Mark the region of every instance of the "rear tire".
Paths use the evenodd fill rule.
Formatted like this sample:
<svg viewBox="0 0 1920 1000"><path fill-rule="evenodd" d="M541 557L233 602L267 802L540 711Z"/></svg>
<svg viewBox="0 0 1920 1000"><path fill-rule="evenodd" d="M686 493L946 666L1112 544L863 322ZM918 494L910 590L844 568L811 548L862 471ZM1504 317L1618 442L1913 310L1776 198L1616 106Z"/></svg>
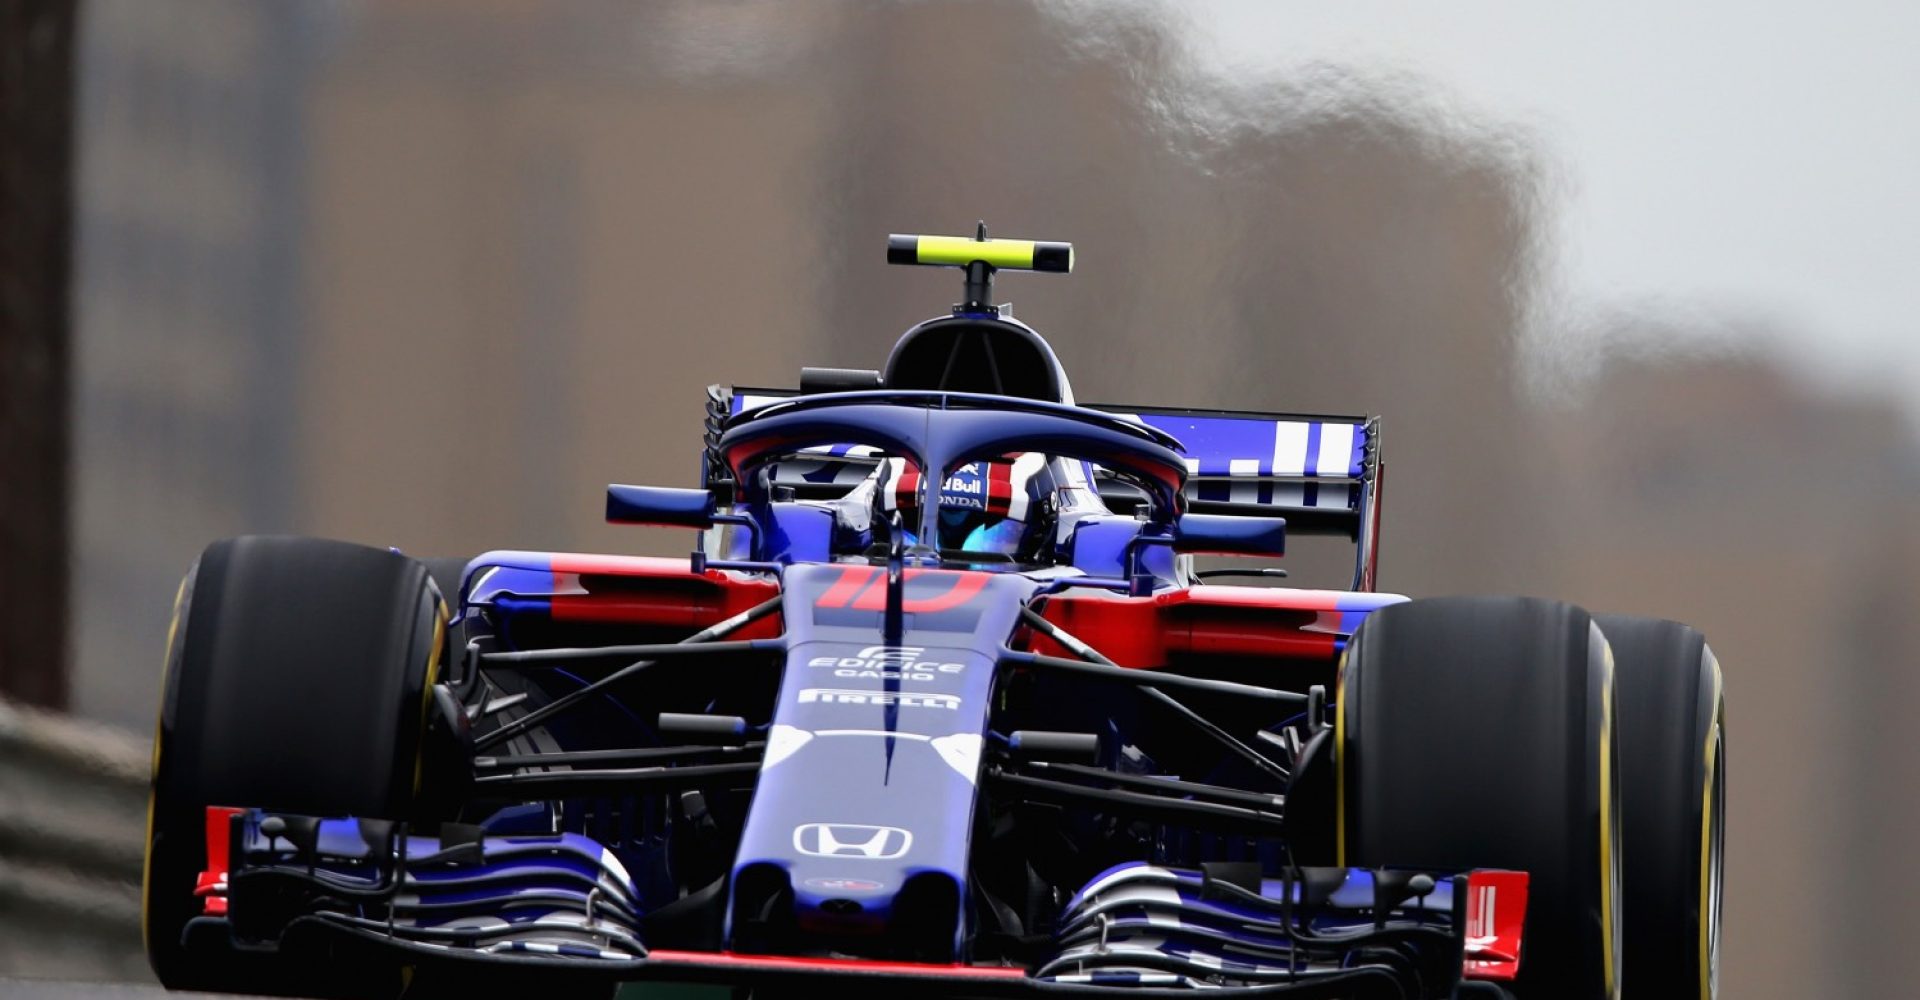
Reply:
<svg viewBox="0 0 1920 1000"><path fill-rule="evenodd" d="M1632 863L1623 882L1623 915L1630 945L1623 953L1623 973L1634 1000L1709 1000L1716 995L1725 793L1724 705L1720 668L1702 633L1676 622L1624 616L1596 616L1615 655L1622 794L1622 852Z"/></svg>
<svg viewBox="0 0 1920 1000"><path fill-rule="evenodd" d="M431 557L418 560L426 566L431 577L452 613L457 617L461 609L459 605L465 570L470 559L458 557Z"/></svg>
<svg viewBox="0 0 1920 1000"><path fill-rule="evenodd" d="M251 993L393 995L401 985L400 967L360 962L308 963L277 953L198 952L182 942L184 926L203 909L191 892L205 861L205 808L210 805L255 807L308 815L408 818L414 806L427 695L439 662L447 611L423 564L393 552L320 539L245 537L213 543L182 582L170 628L160 717L156 730L143 908L143 931L151 964L166 987Z"/></svg>
<svg viewBox="0 0 1920 1000"><path fill-rule="evenodd" d="M1619 997L1619 816L1612 728L1612 663L1606 640L1585 611L1571 605L1523 598L1440 598L1393 605L1374 612L1354 635L1341 676L1336 716L1341 858L1344 865L1446 868L1505 868L1529 872L1530 884L1517 994L1525 1000L1605 1000Z"/></svg>

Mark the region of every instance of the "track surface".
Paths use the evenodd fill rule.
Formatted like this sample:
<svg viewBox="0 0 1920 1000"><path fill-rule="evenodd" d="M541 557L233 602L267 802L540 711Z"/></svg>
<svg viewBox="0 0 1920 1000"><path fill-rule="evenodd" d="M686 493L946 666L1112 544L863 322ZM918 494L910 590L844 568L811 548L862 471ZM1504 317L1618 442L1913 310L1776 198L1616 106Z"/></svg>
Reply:
<svg viewBox="0 0 1920 1000"><path fill-rule="evenodd" d="M163 1000L188 1000L192 998L213 998L223 995L195 993L168 993L155 984L131 983L101 983L35 980L0 979L0 996L8 1000Z"/></svg>
<svg viewBox="0 0 1920 1000"><path fill-rule="evenodd" d="M199 993L170 993L151 983L117 983L14 979L0 977L0 1000L196 1000L216 1000L234 995ZM725 987L659 986L643 991L630 985L620 995L618 1000L723 1000L731 994Z"/></svg>

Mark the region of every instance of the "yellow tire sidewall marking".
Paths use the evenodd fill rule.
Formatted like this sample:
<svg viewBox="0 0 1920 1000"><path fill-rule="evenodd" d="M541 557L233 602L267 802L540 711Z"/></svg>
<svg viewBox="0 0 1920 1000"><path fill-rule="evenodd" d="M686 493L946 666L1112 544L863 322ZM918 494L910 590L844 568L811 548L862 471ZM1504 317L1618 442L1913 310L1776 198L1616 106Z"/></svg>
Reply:
<svg viewBox="0 0 1920 1000"><path fill-rule="evenodd" d="M1720 738L1724 715L1722 677L1718 661L1708 651L1711 665L1713 720L1705 738L1703 779L1700 869L1700 898L1698 943L1699 959L1699 995L1702 1000L1712 1000L1717 985L1714 980L1712 922L1717 911L1713 905L1713 853L1714 795Z"/></svg>
<svg viewBox="0 0 1920 1000"><path fill-rule="evenodd" d="M148 899L151 892L152 868L152 847L157 799L157 784L161 761L162 746L161 741L167 690L188 581L192 575L191 570L181 581L177 589L165 645L150 764L150 784L143 845L143 865L140 907L140 920L143 948L151 949L151 931Z"/></svg>
<svg viewBox="0 0 1920 1000"><path fill-rule="evenodd" d="M1348 650L1343 650L1337 667L1335 701L1336 832L1336 866L1345 867L1347 863L1346 774L1347 746L1345 717L1347 709L1346 687L1348 664Z"/></svg>
<svg viewBox="0 0 1920 1000"><path fill-rule="evenodd" d="M1612 733L1613 729L1612 698L1614 683L1614 661L1610 646L1601 635L1603 671L1601 682L1602 713L1599 750L1601 911L1604 988L1606 995L1616 1000L1620 996L1616 958L1617 936L1617 899L1615 894L1617 866L1612 833L1613 805Z"/></svg>

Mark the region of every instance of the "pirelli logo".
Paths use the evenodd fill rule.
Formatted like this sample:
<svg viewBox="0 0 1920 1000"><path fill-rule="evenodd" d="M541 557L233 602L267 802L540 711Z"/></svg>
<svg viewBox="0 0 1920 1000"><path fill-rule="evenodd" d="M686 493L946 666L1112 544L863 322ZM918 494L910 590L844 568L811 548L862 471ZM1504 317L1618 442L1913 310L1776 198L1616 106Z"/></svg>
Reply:
<svg viewBox="0 0 1920 1000"><path fill-rule="evenodd" d="M932 693L908 692L889 692L848 689L804 689L799 692L798 701L803 704L830 704L869 705L940 709L959 711L961 699L955 695Z"/></svg>

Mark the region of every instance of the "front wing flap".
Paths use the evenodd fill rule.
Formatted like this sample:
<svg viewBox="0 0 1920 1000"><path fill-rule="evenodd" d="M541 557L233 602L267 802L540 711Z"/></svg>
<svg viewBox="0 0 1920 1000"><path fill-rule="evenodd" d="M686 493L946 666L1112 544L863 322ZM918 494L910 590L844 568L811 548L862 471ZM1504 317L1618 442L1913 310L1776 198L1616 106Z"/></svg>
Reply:
<svg viewBox="0 0 1920 1000"><path fill-rule="evenodd" d="M1132 862L1102 873L1068 901L1044 959L1030 965L878 961L839 955L764 955L646 947L642 895L614 853L581 834L497 835L476 827L444 826L439 836L410 835L389 821L286 816L250 809L214 808L208 811L208 869L197 883L205 914L188 929L199 936L224 931L238 949L257 950L320 932L392 949L412 962L545 967L615 980L814 985L974 995L1189 995L1194 988L1223 989L1236 995L1345 996L1381 976L1446 990L1431 996L1497 996L1518 971L1528 880L1522 872L1484 870L1455 874L1332 868L1297 869L1285 878L1264 877L1253 866L1222 864L1195 871Z"/></svg>

